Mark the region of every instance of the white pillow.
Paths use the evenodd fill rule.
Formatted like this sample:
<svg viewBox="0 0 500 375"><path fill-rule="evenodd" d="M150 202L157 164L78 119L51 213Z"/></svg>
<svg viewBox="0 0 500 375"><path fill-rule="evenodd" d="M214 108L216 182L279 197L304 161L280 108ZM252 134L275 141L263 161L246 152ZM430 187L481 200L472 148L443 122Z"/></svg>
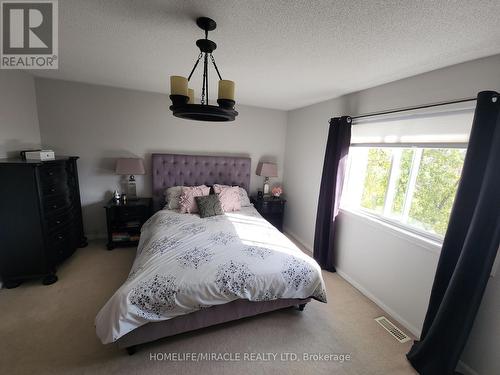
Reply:
<svg viewBox="0 0 500 375"><path fill-rule="evenodd" d="M164 192L166 204L164 208L167 209L174 210L178 210L180 207L180 197L182 193L182 190L183 186L174 186L165 190L165 192Z"/></svg>

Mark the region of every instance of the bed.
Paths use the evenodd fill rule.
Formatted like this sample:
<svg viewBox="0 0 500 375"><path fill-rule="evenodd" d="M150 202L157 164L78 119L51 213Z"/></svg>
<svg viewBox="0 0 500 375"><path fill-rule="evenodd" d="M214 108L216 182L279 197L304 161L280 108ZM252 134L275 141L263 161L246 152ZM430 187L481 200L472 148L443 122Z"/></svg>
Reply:
<svg viewBox="0 0 500 375"><path fill-rule="evenodd" d="M313 298L321 302L326 302L326 294L320 268L314 260L302 252L287 238L259 215L253 206L244 207L239 211L203 219L195 214L182 214L176 211L164 209L164 191L170 186L212 184L237 185L248 191L250 180L250 158L240 157L208 156L168 154L152 154L153 204L156 213L143 225L136 257L128 278L103 307L96 317L96 333L104 344L115 343L132 354L137 345L181 333L292 306L298 306L301 310Z"/></svg>

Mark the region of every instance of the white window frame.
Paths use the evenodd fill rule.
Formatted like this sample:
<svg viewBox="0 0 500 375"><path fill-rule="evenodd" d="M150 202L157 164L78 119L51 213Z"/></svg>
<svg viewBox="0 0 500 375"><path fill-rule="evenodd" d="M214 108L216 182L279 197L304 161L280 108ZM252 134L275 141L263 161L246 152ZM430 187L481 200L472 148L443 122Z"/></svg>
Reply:
<svg viewBox="0 0 500 375"><path fill-rule="evenodd" d="M394 190L394 186L399 176L398 159L400 160L401 152L392 153L388 187L387 187L382 214L372 210L359 206L354 206L347 204L341 200L341 209L356 214L364 215L399 229L427 239L442 245L444 237L440 235L431 233L408 224L409 213L414 192L423 149L428 148L456 148L467 149L468 143L416 143L412 144L372 143L357 143L349 145L352 147L377 148L411 148L415 149L411 166L409 180L404 202L402 220L390 219L389 214L395 194ZM345 190L349 184L349 179L352 160L349 156L346 174L348 177L344 185Z"/></svg>

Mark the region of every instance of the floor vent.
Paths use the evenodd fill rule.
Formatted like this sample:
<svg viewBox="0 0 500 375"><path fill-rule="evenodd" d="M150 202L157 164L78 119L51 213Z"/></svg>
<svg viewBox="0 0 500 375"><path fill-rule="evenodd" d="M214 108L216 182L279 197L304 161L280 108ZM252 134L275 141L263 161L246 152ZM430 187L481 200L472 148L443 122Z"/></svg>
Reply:
<svg viewBox="0 0 500 375"><path fill-rule="evenodd" d="M412 339L401 330L397 327L388 319L384 316L382 316L374 319L376 321L397 340L401 343L404 343L411 340Z"/></svg>

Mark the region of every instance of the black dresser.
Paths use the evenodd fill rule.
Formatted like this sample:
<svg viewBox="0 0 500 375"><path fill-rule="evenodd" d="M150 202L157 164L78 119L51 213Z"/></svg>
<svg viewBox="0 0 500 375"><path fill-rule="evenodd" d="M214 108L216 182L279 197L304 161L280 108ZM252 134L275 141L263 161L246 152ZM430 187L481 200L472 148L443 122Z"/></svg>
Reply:
<svg viewBox="0 0 500 375"><path fill-rule="evenodd" d="M47 161L29 161L6 159L0 159L0 276L5 287L10 288L17 287L24 279L42 277L45 285L57 282L56 266L72 254L76 249L88 245L83 230L80 196L76 161L79 157L60 157L55 160Z"/></svg>

